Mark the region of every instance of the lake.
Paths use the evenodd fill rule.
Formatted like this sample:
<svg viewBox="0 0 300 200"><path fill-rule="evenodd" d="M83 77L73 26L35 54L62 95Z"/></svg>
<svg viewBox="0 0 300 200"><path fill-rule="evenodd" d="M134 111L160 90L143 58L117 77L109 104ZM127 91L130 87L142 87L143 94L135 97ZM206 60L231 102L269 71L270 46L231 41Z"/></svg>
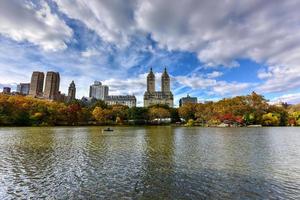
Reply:
<svg viewBox="0 0 300 200"><path fill-rule="evenodd" d="M201 128L169 127L115 127L113 132L101 132L102 127L6 128L0 128L0 199L38 198L57 199L208 199L300 199L300 128Z"/></svg>

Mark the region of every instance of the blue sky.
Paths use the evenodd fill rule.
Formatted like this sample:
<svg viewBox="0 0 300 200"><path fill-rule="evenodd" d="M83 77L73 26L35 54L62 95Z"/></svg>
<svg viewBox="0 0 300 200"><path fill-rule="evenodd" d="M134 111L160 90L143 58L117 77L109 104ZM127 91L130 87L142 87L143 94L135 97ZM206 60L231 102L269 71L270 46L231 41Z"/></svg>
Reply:
<svg viewBox="0 0 300 200"><path fill-rule="evenodd" d="M157 91L160 87L160 74L166 65L172 78L171 86L175 97L175 104L178 105L179 98L189 94L197 97L201 100L216 100L221 98L247 94L256 91L272 101L286 101L290 103L300 103L300 1L296 0L282 1L278 0L270 1L252 0L246 1L230 0L226 1L210 0L125 0L5 0L0 2L0 87L9 86L15 89L19 82L29 82L32 71L59 71L61 75L61 91L65 93L70 82L74 80L77 87L77 97L88 96L89 86L96 79L110 86L110 94L133 94L137 96L139 105L142 105L142 97L146 87L146 76L151 66L157 74Z"/></svg>

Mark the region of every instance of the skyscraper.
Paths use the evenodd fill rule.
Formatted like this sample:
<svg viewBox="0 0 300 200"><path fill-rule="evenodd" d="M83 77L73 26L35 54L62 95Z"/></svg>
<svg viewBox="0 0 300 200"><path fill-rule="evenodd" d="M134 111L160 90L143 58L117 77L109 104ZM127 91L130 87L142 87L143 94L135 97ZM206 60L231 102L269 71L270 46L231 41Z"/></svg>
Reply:
<svg viewBox="0 0 300 200"><path fill-rule="evenodd" d="M60 76L58 72L54 72L51 71L47 72L45 86L44 93L44 97L48 99L55 100L57 100L59 97L59 90L60 80Z"/></svg>
<svg viewBox="0 0 300 200"><path fill-rule="evenodd" d="M42 72L34 71L32 74L30 86L29 95L34 97L41 96L42 96L43 92L44 78L44 73Z"/></svg>
<svg viewBox="0 0 300 200"><path fill-rule="evenodd" d="M104 85L102 85L102 83L98 81L95 81L93 85L90 86L90 90L89 97L91 97L101 100L105 100L105 97L108 96L109 89L108 86Z"/></svg>
<svg viewBox="0 0 300 200"><path fill-rule="evenodd" d="M69 86L68 93L68 100L70 101L75 100L76 92L76 87L74 82L73 80Z"/></svg>
<svg viewBox="0 0 300 200"><path fill-rule="evenodd" d="M24 95L28 95L29 93L30 87L30 83L19 83L21 84L17 85L17 92Z"/></svg>

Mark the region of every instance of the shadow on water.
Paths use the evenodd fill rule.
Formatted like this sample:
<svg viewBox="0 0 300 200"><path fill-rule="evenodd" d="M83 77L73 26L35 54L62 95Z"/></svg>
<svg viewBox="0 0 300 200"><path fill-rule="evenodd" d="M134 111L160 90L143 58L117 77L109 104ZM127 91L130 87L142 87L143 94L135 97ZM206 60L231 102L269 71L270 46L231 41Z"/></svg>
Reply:
<svg viewBox="0 0 300 200"><path fill-rule="evenodd" d="M32 198L71 199L119 199L123 198L136 199L300 199L300 153L298 129L215 129L193 128L151 127L117 127L113 133L101 133L98 127L82 127L74 128L36 128L14 129L8 128L0 129L0 152L2 157L0 161L0 199Z"/></svg>

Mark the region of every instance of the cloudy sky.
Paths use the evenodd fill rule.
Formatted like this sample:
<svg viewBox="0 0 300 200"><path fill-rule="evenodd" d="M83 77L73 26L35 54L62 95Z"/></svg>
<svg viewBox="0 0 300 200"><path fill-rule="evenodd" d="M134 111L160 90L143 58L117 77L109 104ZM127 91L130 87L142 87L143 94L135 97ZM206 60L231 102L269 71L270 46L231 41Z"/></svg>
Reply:
<svg viewBox="0 0 300 200"><path fill-rule="evenodd" d="M151 66L157 74L157 90L160 89L160 74L166 65L172 78L171 83L176 105L179 98L188 94L196 96L201 100L215 100L225 97L247 94L255 90L274 102L280 100L295 103L300 102L300 0L272 0L268 1L256 0L223 0L100 0L0 0L0 87L9 86L15 89L18 82L29 82L32 71L59 71L61 75L61 91L65 93L70 82L74 80L77 87L77 97L88 96L89 86L94 80L99 80L110 86L110 94L135 94L141 106L146 85L145 77Z"/></svg>

